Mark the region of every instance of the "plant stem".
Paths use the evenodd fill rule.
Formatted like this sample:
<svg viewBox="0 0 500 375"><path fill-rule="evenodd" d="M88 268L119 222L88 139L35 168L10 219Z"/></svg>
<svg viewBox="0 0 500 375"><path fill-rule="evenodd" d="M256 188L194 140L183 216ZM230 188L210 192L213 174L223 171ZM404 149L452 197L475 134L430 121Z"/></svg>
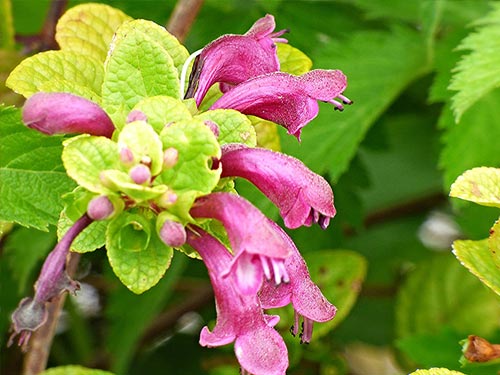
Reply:
<svg viewBox="0 0 500 375"><path fill-rule="evenodd" d="M176 5L168 22L166 27L168 31L172 34L177 37L180 42L184 41L203 3L203 0L179 0Z"/></svg>
<svg viewBox="0 0 500 375"><path fill-rule="evenodd" d="M10 0L0 0L0 18L3 22L0 22L0 49L5 49L9 50L14 48L14 33L12 15L12 9Z"/></svg>

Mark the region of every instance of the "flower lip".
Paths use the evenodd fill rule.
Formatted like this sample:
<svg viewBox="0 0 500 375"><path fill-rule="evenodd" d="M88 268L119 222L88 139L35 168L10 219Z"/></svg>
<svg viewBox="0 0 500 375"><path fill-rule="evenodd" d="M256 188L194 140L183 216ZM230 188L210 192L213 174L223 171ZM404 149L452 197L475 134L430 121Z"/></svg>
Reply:
<svg viewBox="0 0 500 375"><path fill-rule="evenodd" d="M286 39L280 38L287 30L280 31L273 33L275 26L274 16L268 14L254 23L254 24L246 34L242 35L228 34L221 37L208 44L196 58L193 65L185 98L194 98L199 107L208 90L216 82L221 83L224 91L252 77L271 72L279 71L280 67L276 51L276 42L285 43Z"/></svg>
<svg viewBox="0 0 500 375"><path fill-rule="evenodd" d="M342 104L334 99L338 98L347 103L352 102L341 94L347 86L347 80L344 74L339 70L312 70L301 76L296 76L282 72L273 72L254 77L237 85L231 90L227 92L212 105L210 109L234 109L244 114L257 116L277 123L285 127L289 134L296 136L300 142L301 129L318 115L319 109L317 101L331 102L337 109L343 109Z"/></svg>
<svg viewBox="0 0 500 375"><path fill-rule="evenodd" d="M330 218L334 217L336 212L334 205L334 199L332 189L325 179L311 171L299 160L287 155L261 148L251 148L238 144L227 144L222 147L222 156L220 161L222 165L222 172L221 177L239 177L244 178L253 183L258 188L278 207L287 227L293 229L304 225L309 226L313 223L317 223L324 229L328 226Z"/></svg>

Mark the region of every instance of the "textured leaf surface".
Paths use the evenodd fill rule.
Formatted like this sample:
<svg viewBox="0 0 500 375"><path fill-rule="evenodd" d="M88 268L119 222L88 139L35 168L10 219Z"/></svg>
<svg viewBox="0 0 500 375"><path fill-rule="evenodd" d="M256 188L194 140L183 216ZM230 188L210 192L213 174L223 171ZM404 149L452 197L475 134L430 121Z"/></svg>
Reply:
<svg viewBox="0 0 500 375"><path fill-rule="evenodd" d="M100 102L101 87L103 80L104 72L102 63L90 57L75 52L61 51L49 51L37 54L22 61L12 72L8 78L6 84L10 88L21 95L28 97L39 91L52 92L69 92L86 98L96 102Z"/></svg>
<svg viewBox="0 0 500 375"><path fill-rule="evenodd" d="M62 149L60 137L49 137L29 129L22 124L18 109L0 107L0 153L1 157L0 166L0 220L13 221L25 226L30 226L46 231L49 224L56 224L62 207L61 195L73 189L75 185L73 181L66 175L60 159Z"/></svg>
<svg viewBox="0 0 500 375"><path fill-rule="evenodd" d="M458 177L451 187L450 196L459 198L487 206L500 207L500 169L484 167L480 167L466 171L465 173Z"/></svg>
<svg viewBox="0 0 500 375"><path fill-rule="evenodd" d="M248 116L254 127L256 133L257 139L257 146L270 149L274 151L281 151L281 143L277 124L254 116Z"/></svg>
<svg viewBox="0 0 500 375"><path fill-rule="evenodd" d="M310 58L301 51L294 47L288 44L281 43L277 43L277 52L278 58L280 62L280 70L294 75L301 75L309 71L312 66L312 62Z"/></svg>
<svg viewBox="0 0 500 375"><path fill-rule="evenodd" d="M500 220L497 220L493 226L490 230L490 235L488 239L488 243L491 254L494 262L499 270L500 270ZM500 275L498 279L500 280Z"/></svg>
<svg viewBox="0 0 500 375"><path fill-rule="evenodd" d="M124 212L109 224L106 236L106 246L108 253L108 258L113 270L123 284L136 294L140 294L157 284L169 266L173 255L173 249L165 245L158 237L154 227L154 223L151 222L142 215Z"/></svg>
<svg viewBox="0 0 500 375"><path fill-rule="evenodd" d="M142 23L152 24L147 21L137 20L125 24L118 29L111 51L105 63L106 69L102 91L103 97L103 105L117 127L121 128L124 124L127 113L142 99L151 96L164 95L179 98L180 92L178 73L171 56L162 46L160 41L155 40L143 31Z"/></svg>
<svg viewBox="0 0 500 375"><path fill-rule="evenodd" d="M251 122L246 116L234 110L226 109L218 109L216 110L206 111L194 117L203 121L209 120L217 124L220 132L218 139L220 144L235 143L241 143L253 147L256 145L256 134Z"/></svg>
<svg viewBox="0 0 500 375"><path fill-rule="evenodd" d="M134 106L133 110L138 110L144 113L147 117L147 122L153 127L156 132L160 133L163 128L170 123L183 120L188 120L192 118L191 114L186 106L180 100L167 96L155 96L153 97L149 97L142 100Z"/></svg>
<svg viewBox="0 0 500 375"><path fill-rule="evenodd" d="M71 250L81 253L91 252L105 245L105 235L108 223L107 221L94 221L76 237L71 246ZM58 238L61 238L74 223L74 221L70 219L64 211L61 214L58 224Z"/></svg>
<svg viewBox="0 0 500 375"><path fill-rule="evenodd" d="M455 255L466 268L496 293L500 295L500 272L494 261L492 254L488 245L488 240L477 241L465 240L456 240L453 245L453 251Z"/></svg>
<svg viewBox="0 0 500 375"><path fill-rule="evenodd" d="M491 12L484 18L477 22L479 26L476 32L469 35L465 38L459 46L459 49L471 51L470 53L464 56L459 62L455 68L456 72L453 77L449 89L458 91L452 99L452 106L455 116L456 122L460 121L462 114L482 97L493 89L500 87L500 4L493 3Z"/></svg>
<svg viewBox="0 0 500 375"><path fill-rule="evenodd" d="M107 5L94 3L92 4L83 4L70 8L59 20L56 27L56 40L62 50L75 52L85 56L90 56L103 63L108 52L110 43L117 28L123 23L132 19L120 10L111 7Z"/></svg>
<svg viewBox="0 0 500 375"><path fill-rule="evenodd" d="M81 186L93 192L106 194L110 192L108 188L104 187L100 179L100 175L101 171L119 168L118 159L118 147L116 143L104 137L86 136L79 136L66 141L62 155L62 159L68 175L76 181Z"/></svg>
<svg viewBox="0 0 500 375"><path fill-rule="evenodd" d="M315 339L326 334L340 323L349 313L354 304L361 289L362 284L366 275L367 263L365 259L359 254L353 251L345 250L323 250L307 253L305 257L312 279L320 288L326 298L337 307L337 313L333 320L323 323L315 324L314 329L314 335Z"/></svg>
<svg viewBox="0 0 500 375"><path fill-rule="evenodd" d="M487 335L498 327L498 318L500 314L500 305L497 298L451 256L436 256L431 260L420 264L409 276L399 291L396 308L396 328L398 336L402 338L418 334L439 332L445 325L462 334L473 332L479 335Z"/></svg>
<svg viewBox="0 0 500 375"><path fill-rule="evenodd" d="M358 32L340 46L333 42L324 46L318 56L314 59L316 64L328 69L341 69L348 77L348 87L344 94L356 103L346 108L342 113L333 110L332 106L321 105L319 117L303 129L301 146L291 136L283 140L283 146L286 152L297 156L312 169L320 173L329 172L333 180L337 180L347 168L367 130L409 83L426 72L430 68L426 65L424 44L420 35L414 31L402 28L395 28L392 33L372 32Z"/></svg>

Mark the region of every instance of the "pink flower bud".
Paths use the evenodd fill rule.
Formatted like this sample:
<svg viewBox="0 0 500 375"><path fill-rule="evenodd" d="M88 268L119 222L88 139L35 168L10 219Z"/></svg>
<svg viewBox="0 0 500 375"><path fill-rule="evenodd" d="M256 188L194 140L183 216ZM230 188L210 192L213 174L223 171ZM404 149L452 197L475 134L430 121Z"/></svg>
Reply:
<svg viewBox="0 0 500 375"><path fill-rule="evenodd" d="M147 116L142 112L138 110L134 110L130 112L127 117L126 122L129 123L136 121L147 121Z"/></svg>
<svg viewBox="0 0 500 375"><path fill-rule="evenodd" d="M136 184L141 184L147 183L150 181L151 177L151 173L150 169L146 166L142 164L138 164L130 170L129 175Z"/></svg>
<svg viewBox="0 0 500 375"><path fill-rule="evenodd" d="M121 148L120 151L120 161L126 166L131 166L134 160L134 156L132 152L129 148L125 146L126 147Z"/></svg>
<svg viewBox="0 0 500 375"><path fill-rule="evenodd" d="M107 196L99 196L92 199L89 203L87 207L87 213L90 218L94 220L104 220L110 217L114 212L114 207L112 203Z"/></svg>
<svg viewBox="0 0 500 375"><path fill-rule="evenodd" d="M162 194L162 195L158 200L157 205L163 208L168 208L175 204L178 198L177 194L170 190Z"/></svg>
<svg viewBox="0 0 500 375"><path fill-rule="evenodd" d="M181 223L167 219L163 224L159 232L160 239L168 246L173 247L179 247L183 245L186 241L186 231L184 227Z"/></svg>
<svg viewBox="0 0 500 375"><path fill-rule="evenodd" d="M98 136L105 136L110 138L115 128L111 120L104 110L95 103L82 97L67 93L44 93L40 92L31 96L26 102L23 109L23 120L27 126L49 135L56 134L81 133L85 133Z"/></svg>
<svg viewBox="0 0 500 375"><path fill-rule="evenodd" d="M163 166L165 169L169 169L173 167L177 163L178 159L178 150L173 147L169 147L164 151L163 160Z"/></svg>

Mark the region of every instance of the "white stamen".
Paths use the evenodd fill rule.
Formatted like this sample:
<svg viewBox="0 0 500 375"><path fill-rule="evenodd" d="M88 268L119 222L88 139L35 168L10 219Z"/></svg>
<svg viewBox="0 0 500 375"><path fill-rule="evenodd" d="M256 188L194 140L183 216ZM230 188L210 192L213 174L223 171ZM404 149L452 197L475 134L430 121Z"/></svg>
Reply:
<svg viewBox="0 0 500 375"><path fill-rule="evenodd" d="M182 68L180 80L180 98L183 99L185 94L186 81L186 77L187 71L191 63L196 57L202 53L203 49L200 49L191 54L186 60Z"/></svg>

